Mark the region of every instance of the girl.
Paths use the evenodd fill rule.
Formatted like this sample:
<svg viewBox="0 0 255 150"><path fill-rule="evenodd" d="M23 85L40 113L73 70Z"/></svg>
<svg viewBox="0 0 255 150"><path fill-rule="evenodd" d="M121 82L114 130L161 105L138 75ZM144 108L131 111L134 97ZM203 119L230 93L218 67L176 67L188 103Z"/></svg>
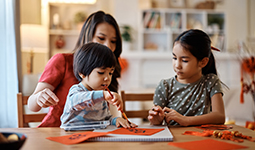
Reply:
<svg viewBox="0 0 255 150"><path fill-rule="evenodd" d="M163 121L170 125L175 125L180 124L181 126L185 126L207 124L223 124L225 120L224 106L222 97L223 93L221 86L221 82L218 77L217 74L214 57L211 51L211 42L209 37L207 34L200 30L191 29L191 30L186 31L179 35L174 42L173 51L173 61L172 59L173 68L176 73L175 77L169 79L161 80L155 91L153 104L156 105L150 110L148 118L151 124L158 125L163 123Z"/></svg>
<svg viewBox="0 0 255 150"><path fill-rule="evenodd" d="M59 127L61 123L60 121L60 117L63 112L63 110L68 92L71 86L78 83L78 81L73 73L73 53L68 54L57 54L52 57L47 64L40 78L36 88L33 94L29 97L28 104L29 109L36 112L40 110L41 108L50 107L48 113L45 117L42 122L38 127ZM120 66L118 62L118 59L122 51L121 37L118 25L114 18L110 14L106 14L102 11L98 11L90 15L85 22L81 31L76 45L74 51L79 47L84 44L90 41L100 43L109 47L116 57L117 63L115 70L113 74L112 81L109 86L109 90L117 92L118 86L117 78L120 77Z"/></svg>
<svg viewBox="0 0 255 150"><path fill-rule="evenodd" d="M74 73L76 78L81 82L72 86L69 91L63 113L61 117L61 126L70 126L74 125L78 123L100 121L109 120L112 124L117 126L117 127L121 126L125 128L136 127L133 123L129 124L127 120L119 117L112 118L108 107L107 102L116 106L117 106L118 110L122 110L123 104L120 95L112 91L113 99L107 90L106 92L104 88L110 85L112 77L115 67L117 64L116 59L114 55L111 50L107 47L98 43L87 43L77 50L74 55Z"/></svg>

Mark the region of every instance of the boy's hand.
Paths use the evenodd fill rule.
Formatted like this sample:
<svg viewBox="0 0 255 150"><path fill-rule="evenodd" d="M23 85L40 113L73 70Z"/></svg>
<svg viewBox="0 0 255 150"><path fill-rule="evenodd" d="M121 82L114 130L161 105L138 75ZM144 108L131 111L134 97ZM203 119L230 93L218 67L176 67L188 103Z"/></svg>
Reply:
<svg viewBox="0 0 255 150"><path fill-rule="evenodd" d="M111 92L111 95L108 91L104 91L104 96L105 100L109 102L111 104L117 107L118 111L123 110L123 103L121 97L118 93L114 92ZM113 95L113 99L112 97Z"/></svg>
<svg viewBox="0 0 255 150"><path fill-rule="evenodd" d="M164 112L160 106L153 106L151 110L150 109L148 119L152 125L161 125L165 117L165 113Z"/></svg>
<svg viewBox="0 0 255 150"><path fill-rule="evenodd" d="M124 128L133 128L137 127L137 125L131 122L129 123L126 119L119 117L116 119L116 127L118 127L122 126Z"/></svg>

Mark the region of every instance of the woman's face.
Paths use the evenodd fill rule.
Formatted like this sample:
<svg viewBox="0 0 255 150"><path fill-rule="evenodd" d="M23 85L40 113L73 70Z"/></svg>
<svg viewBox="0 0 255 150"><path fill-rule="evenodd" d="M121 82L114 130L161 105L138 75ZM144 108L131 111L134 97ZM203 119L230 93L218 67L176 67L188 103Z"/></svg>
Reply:
<svg viewBox="0 0 255 150"><path fill-rule="evenodd" d="M96 42L102 44L106 46L112 50L112 52L114 52L116 48L117 39L116 35L116 31L114 27L108 23L107 22L103 22L103 23L98 24L96 27L95 33L92 39L92 42Z"/></svg>

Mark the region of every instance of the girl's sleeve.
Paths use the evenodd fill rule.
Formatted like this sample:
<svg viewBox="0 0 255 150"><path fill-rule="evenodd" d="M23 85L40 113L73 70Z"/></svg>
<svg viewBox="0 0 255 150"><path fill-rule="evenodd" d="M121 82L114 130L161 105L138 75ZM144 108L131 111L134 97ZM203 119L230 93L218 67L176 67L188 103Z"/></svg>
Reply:
<svg viewBox="0 0 255 150"><path fill-rule="evenodd" d="M97 91L85 91L81 90L76 86L72 86L74 87L71 87L68 95L66 103L67 103L66 110L73 111L80 111L87 108L92 107L97 103L104 101L104 99L103 90Z"/></svg>
<svg viewBox="0 0 255 150"><path fill-rule="evenodd" d="M210 96L211 98L214 94L221 93L223 96L223 90L222 89L221 82L217 75L212 75L211 77L211 81L210 81L208 86L211 88L209 88L210 90Z"/></svg>
<svg viewBox="0 0 255 150"><path fill-rule="evenodd" d="M159 84L156 88L154 95L153 101L154 105L157 105L162 107L163 109L163 107L167 106L167 101L168 89L168 85L167 81L163 80L161 80Z"/></svg>

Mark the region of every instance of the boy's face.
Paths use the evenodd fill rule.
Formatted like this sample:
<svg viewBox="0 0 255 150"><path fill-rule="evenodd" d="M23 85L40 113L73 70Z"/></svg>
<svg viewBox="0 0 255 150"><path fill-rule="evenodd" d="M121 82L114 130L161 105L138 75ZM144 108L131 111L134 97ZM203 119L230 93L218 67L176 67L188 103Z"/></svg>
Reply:
<svg viewBox="0 0 255 150"><path fill-rule="evenodd" d="M84 86L89 90L103 90L106 88L103 86L107 86L107 88L110 84L112 79L112 75L114 71L115 68L114 67L110 68L108 67L106 68L97 68L93 69L89 76L83 77L82 81L81 81Z"/></svg>

